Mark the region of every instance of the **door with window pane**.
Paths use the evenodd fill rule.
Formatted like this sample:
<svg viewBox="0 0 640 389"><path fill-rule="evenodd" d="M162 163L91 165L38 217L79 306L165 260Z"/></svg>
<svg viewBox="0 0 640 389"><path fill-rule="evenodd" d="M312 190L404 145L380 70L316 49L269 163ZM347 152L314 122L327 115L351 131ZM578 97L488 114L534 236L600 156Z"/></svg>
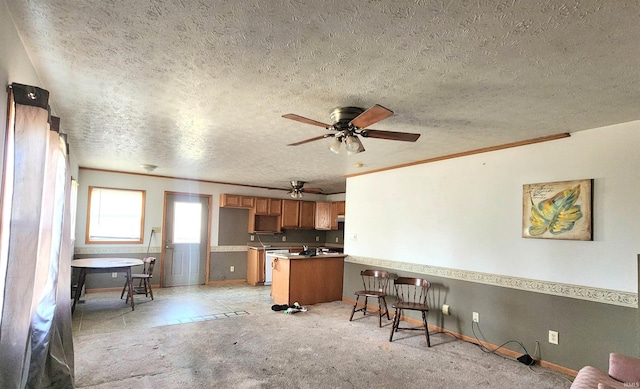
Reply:
<svg viewBox="0 0 640 389"><path fill-rule="evenodd" d="M165 224L164 228L165 234L163 273L163 287L204 284L206 280L206 266L209 243L208 239L209 235L208 224L210 196L203 196L183 194L166 194Z"/></svg>

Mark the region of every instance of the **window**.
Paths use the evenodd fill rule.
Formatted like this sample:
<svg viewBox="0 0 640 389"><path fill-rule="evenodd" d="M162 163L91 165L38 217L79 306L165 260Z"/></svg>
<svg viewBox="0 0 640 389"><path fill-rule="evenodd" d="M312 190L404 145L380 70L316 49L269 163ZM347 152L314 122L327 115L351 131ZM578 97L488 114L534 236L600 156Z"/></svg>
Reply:
<svg viewBox="0 0 640 389"><path fill-rule="evenodd" d="M135 190L104 188L90 186L88 196L88 215L87 224L86 243L123 243L138 244L143 242L143 228L145 201L145 191Z"/></svg>
<svg viewBox="0 0 640 389"><path fill-rule="evenodd" d="M78 181L73 178L71 180L70 204L70 220L72 221L70 224L70 238L73 243L76 237L75 238L76 228L76 223L75 223L77 211L77 196L78 190L79 184L78 186Z"/></svg>
<svg viewBox="0 0 640 389"><path fill-rule="evenodd" d="M173 244L200 244L201 228L201 215L202 203L178 202L177 200L174 204L174 221Z"/></svg>
<svg viewBox="0 0 640 389"><path fill-rule="evenodd" d="M15 136L14 132L15 122L15 104L12 90L9 94L9 105L7 115L7 126L4 141L4 150L1 182L0 183L0 308L4 307L5 285L8 265L9 241L13 191L14 176L15 170ZM2 317L0 314L0 325L2 322Z"/></svg>

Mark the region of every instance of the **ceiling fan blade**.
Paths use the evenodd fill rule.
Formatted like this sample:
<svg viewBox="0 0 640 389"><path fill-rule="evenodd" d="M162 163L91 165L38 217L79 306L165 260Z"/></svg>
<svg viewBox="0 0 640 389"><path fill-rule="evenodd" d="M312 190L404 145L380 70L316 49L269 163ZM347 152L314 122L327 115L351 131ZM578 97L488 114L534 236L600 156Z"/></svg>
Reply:
<svg viewBox="0 0 640 389"><path fill-rule="evenodd" d="M281 117L285 118L300 122L317 126L322 127L326 129L328 129L332 128L332 125L327 124L317 121L310 119L294 114L286 114Z"/></svg>
<svg viewBox="0 0 640 389"><path fill-rule="evenodd" d="M335 136L332 134L326 134L324 135L312 138L297 142L289 144L287 145L290 146L295 146L310 142L318 140L325 138Z"/></svg>
<svg viewBox="0 0 640 389"><path fill-rule="evenodd" d="M390 140L404 141L411 142L415 142L419 138L421 134L400 132L383 131L377 130L368 129L361 131L360 135L366 138L374 138Z"/></svg>
<svg viewBox="0 0 640 389"><path fill-rule="evenodd" d="M303 188L302 191L308 193L313 193L317 194L322 193L322 189L318 188Z"/></svg>
<svg viewBox="0 0 640 389"><path fill-rule="evenodd" d="M365 128L386 118L393 115L393 111L390 110L380 105L376 104L359 115L350 122L350 124L358 128Z"/></svg>

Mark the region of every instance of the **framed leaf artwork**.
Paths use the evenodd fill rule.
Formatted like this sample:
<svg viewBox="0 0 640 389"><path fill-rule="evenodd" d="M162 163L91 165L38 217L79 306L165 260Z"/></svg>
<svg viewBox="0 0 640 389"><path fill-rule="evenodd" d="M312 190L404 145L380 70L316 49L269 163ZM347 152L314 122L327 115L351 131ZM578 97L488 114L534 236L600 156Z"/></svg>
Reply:
<svg viewBox="0 0 640 389"><path fill-rule="evenodd" d="M522 237L529 238L575 240L593 241L592 230L592 201L593 179L530 184L523 185L523 223Z"/></svg>

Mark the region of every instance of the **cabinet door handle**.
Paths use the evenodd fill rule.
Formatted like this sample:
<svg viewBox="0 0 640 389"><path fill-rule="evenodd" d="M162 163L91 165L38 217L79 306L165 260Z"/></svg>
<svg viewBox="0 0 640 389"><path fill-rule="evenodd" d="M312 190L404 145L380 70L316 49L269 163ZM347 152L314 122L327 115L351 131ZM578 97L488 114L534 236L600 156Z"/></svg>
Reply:
<svg viewBox="0 0 640 389"><path fill-rule="evenodd" d="M275 265L278 260L278 258L273 258L272 262L271 263L271 268L274 269L275 267Z"/></svg>

